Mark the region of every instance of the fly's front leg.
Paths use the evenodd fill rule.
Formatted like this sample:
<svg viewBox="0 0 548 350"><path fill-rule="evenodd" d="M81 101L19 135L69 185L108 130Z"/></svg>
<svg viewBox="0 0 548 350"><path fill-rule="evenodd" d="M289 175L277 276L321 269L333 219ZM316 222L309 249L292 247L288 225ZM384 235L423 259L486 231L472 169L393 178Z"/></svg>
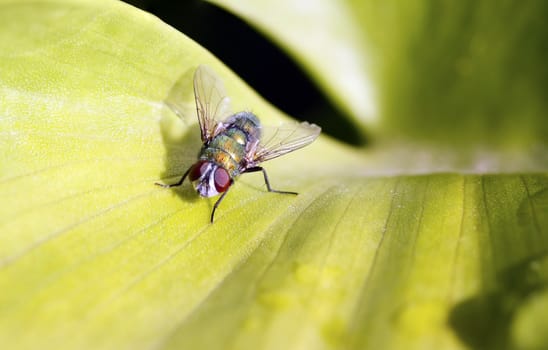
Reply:
<svg viewBox="0 0 548 350"><path fill-rule="evenodd" d="M182 184L192 168L192 166L186 170L186 171L178 182L173 184L164 184L156 182L155 181L155 185L157 185L166 188L176 187L181 185Z"/></svg>
<svg viewBox="0 0 548 350"><path fill-rule="evenodd" d="M271 187L270 184L266 171L263 167L257 166L255 167L249 168L245 170L246 173L262 171L264 178L265 183L269 192L273 192L277 193L286 194L298 195L298 193L297 192L276 190Z"/></svg>
<svg viewBox="0 0 548 350"><path fill-rule="evenodd" d="M216 202L213 207L210 219L210 222L213 223L214 219L214 215L216 210L220 203L226 195L233 183L232 179L227 189L223 192L221 196Z"/></svg>

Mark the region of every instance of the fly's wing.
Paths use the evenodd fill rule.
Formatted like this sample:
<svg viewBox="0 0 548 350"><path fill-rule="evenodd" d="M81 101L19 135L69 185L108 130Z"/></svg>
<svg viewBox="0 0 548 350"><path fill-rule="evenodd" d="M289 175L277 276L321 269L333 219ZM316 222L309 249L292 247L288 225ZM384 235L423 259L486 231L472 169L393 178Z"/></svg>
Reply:
<svg viewBox="0 0 548 350"><path fill-rule="evenodd" d="M204 142L211 139L215 134L219 122L227 117L231 114L230 109L230 101L226 94L222 81L218 78L213 70L204 65L200 65L196 70L194 76L194 92L198 119L201 131L201 137Z"/></svg>
<svg viewBox="0 0 548 350"><path fill-rule="evenodd" d="M258 163L266 161L283 155L304 147L312 142L317 138L321 131L321 128L317 125L306 122L302 122L300 123L293 123L284 124L278 127L272 128L266 127L262 128L263 134L261 141L254 157L254 161Z"/></svg>
<svg viewBox="0 0 548 350"><path fill-rule="evenodd" d="M189 73L185 73L185 75L181 76L171 89L168 96L164 102L170 109L173 112L187 125L193 124L196 120L196 115L195 104L193 101L193 90L189 88Z"/></svg>

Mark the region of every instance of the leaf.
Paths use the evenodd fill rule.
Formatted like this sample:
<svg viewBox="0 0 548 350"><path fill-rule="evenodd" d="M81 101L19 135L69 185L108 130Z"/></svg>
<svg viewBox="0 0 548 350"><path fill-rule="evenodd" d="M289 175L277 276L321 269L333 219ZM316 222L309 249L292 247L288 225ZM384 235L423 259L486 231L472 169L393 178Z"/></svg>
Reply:
<svg viewBox="0 0 548 350"><path fill-rule="evenodd" d="M398 153L392 158L346 147L323 136L309 147L265 164L274 188L300 191L297 197L266 193L260 175L242 176L220 207L214 224L208 224L213 201L197 197L188 185L171 191L153 185L156 180L174 181L194 160L200 145L198 127L182 123L163 103L175 92L181 92L182 105L194 114L190 77L198 64L208 64L223 78L235 110L251 109L270 125L287 118L260 98L204 49L152 16L120 3L106 1L1 1L0 6L0 198L0 343L5 349L40 348L235 348L435 348L536 347L545 347L547 259L547 177L545 172L506 174L453 173L429 174L432 160L416 162ZM413 176L412 165L425 172Z"/></svg>

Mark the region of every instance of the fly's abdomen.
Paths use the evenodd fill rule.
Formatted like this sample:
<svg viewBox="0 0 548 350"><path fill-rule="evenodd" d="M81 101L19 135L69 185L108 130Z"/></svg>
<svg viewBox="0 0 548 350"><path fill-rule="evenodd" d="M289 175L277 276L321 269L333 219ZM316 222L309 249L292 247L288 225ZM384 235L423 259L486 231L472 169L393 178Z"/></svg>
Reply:
<svg viewBox="0 0 548 350"><path fill-rule="evenodd" d="M230 129L236 129L243 132L247 139L247 142L252 142L259 139L261 134L260 123L257 117L253 114L249 112L239 112L227 120L227 124L231 125Z"/></svg>

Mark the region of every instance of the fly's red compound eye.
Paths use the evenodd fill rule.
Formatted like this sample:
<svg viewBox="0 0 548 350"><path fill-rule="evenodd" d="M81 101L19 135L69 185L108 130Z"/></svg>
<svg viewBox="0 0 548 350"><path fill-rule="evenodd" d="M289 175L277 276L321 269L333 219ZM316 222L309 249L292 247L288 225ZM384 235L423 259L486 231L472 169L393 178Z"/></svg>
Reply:
<svg viewBox="0 0 548 350"><path fill-rule="evenodd" d="M191 170L189 174L189 177L190 181L194 181L199 179L207 170L209 167L209 162L205 161L199 161L193 165Z"/></svg>
<svg viewBox="0 0 548 350"><path fill-rule="evenodd" d="M223 168L220 167L215 170L214 177L214 179L215 187L218 193L225 192L231 184L231 180L229 175L227 171Z"/></svg>

